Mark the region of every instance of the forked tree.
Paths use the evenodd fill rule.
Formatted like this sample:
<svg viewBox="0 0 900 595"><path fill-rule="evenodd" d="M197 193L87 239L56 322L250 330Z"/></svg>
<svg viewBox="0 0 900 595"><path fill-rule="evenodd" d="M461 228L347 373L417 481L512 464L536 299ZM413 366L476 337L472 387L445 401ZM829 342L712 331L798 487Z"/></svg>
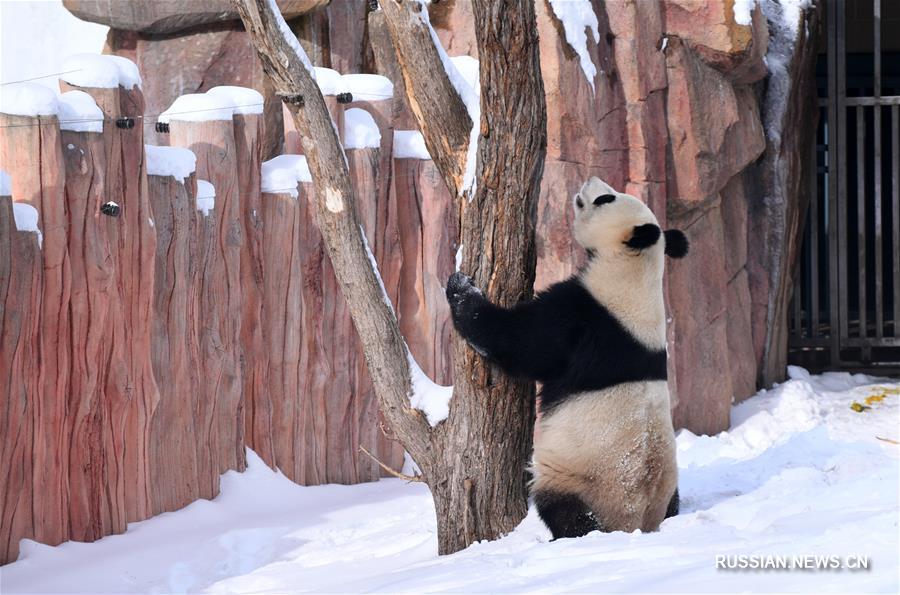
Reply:
<svg viewBox="0 0 900 595"><path fill-rule="evenodd" d="M525 468L531 452L534 415L534 384L505 376L454 335L454 384L449 417L432 428L423 413L411 405L413 387L408 349L369 258L356 214L356 201L341 143L314 77L311 64L271 0L234 0L275 90L283 98L300 133L312 176L316 220L361 342L379 404L389 426L418 465L435 501L440 554L453 553L481 539L494 539L512 530L528 512ZM404 83L406 95L431 155L451 193L459 200L459 238L463 247L462 267L493 302L508 306L532 295L535 267L534 219L546 147L546 113L533 0L472 0L480 63L480 120L473 135L470 113L479 114L449 71L428 20L426 3L420 0L380 0ZM477 141L477 152L471 160L469 144Z"/></svg>

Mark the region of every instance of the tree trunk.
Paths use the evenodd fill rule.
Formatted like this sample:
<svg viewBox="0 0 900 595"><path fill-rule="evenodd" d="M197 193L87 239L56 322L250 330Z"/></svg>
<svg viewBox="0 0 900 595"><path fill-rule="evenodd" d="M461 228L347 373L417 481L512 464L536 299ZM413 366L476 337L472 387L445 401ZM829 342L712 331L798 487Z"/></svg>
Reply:
<svg viewBox="0 0 900 595"><path fill-rule="evenodd" d="M411 389L406 348L393 312L387 307L364 252L347 165L320 92L308 72L286 43L267 0L240 0L237 7L277 91L284 96L301 94L304 102L289 105L309 161L316 198L317 221L359 335L379 401L389 425L421 468L435 501L440 554L453 553L478 540L496 538L512 530L528 512L524 469L530 456L534 416L534 383L512 380L487 363L457 337L454 345L456 385L448 419L432 429L408 403ZM478 147L477 192L460 198L460 237L464 247L463 267L494 302L507 306L531 295L535 268L534 219L546 145L546 114L539 60L536 22L532 0L480 0L474 6L481 61L481 134ZM417 15L425 6L416 1L384 3L385 15L399 57L409 101L434 160L453 195L459 196L468 142L469 116L448 77L430 36L426 22ZM418 48L410 59L404 59L404 49L411 44Z"/></svg>

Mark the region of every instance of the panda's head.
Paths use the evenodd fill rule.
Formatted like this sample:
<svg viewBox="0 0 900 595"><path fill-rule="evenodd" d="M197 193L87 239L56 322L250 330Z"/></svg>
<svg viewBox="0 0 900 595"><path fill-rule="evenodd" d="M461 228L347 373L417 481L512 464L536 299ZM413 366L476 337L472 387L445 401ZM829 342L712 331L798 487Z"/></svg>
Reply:
<svg viewBox="0 0 900 595"><path fill-rule="evenodd" d="M575 213L574 232L576 241L591 254L611 258L619 256L654 255L662 251L673 258L681 258L687 253L688 241L680 230L668 230L663 233L653 212L642 202L633 196L618 192L598 178L592 176L575 196L573 205Z"/></svg>

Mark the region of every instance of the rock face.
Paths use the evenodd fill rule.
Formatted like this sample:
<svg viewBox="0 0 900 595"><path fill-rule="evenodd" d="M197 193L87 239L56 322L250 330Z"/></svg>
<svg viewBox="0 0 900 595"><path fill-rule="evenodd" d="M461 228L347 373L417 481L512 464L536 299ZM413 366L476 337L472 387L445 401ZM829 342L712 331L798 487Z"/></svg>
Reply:
<svg viewBox="0 0 900 595"><path fill-rule="evenodd" d="M110 2L106 0L64 0L63 4L71 13L83 20L99 23L117 29L157 34L167 34L176 33L195 26L237 20L238 16L230 0L193 0L186 2L179 0L133 0L126 2ZM275 0L285 18L292 18L328 4L329 0Z"/></svg>

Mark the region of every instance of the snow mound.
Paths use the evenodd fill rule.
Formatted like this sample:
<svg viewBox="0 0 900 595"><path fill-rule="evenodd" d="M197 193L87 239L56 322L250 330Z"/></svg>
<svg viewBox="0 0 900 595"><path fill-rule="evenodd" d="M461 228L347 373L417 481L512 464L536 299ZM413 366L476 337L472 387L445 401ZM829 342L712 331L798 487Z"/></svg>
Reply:
<svg viewBox="0 0 900 595"><path fill-rule="evenodd" d="M312 180L306 157L301 155L284 154L262 163L261 170L261 192L273 194L289 194L296 199L299 195L297 187L300 182L311 182Z"/></svg>
<svg viewBox="0 0 900 595"><path fill-rule="evenodd" d="M344 141L343 145L345 149L378 148L381 142L381 133L372 115L366 110L359 108L352 108L344 111Z"/></svg>
<svg viewBox="0 0 900 595"><path fill-rule="evenodd" d="M319 67L314 67L315 79L323 95L337 95L348 91L347 86L341 74L335 70L329 68Z"/></svg>
<svg viewBox="0 0 900 595"><path fill-rule="evenodd" d="M353 101L376 101L390 99L393 95L393 83L387 78L383 76L372 74L357 74L346 74L342 76L343 83L347 90L352 93Z"/></svg>
<svg viewBox="0 0 900 595"><path fill-rule="evenodd" d="M233 104L233 114L247 115L256 114L262 114L264 106L264 99L261 93L251 88L236 86L218 86L210 89L205 93L209 95L225 97Z"/></svg>
<svg viewBox="0 0 900 595"><path fill-rule="evenodd" d="M197 188L196 209L202 212L204 216L209 216L210 212L215 208L215 200L216 192L213 184L206 180L197 180Z"/></svg>
<svg viewBox="0 0 900 595"><path fill-rule="evenodd" d="M73 90L60 95L58 99L58 109L60 129L70 131L103 133L104 116L102 111L90 95L82 91Z"/></svg>
<svg viewBox="0 0 900 595"><path fill-rule="evenodd" d="M600 41L598 20L590 0L548 0L554 13L561 22L565 33L566 41L579 57L581 68L593 92L597 70L590 56L587 45L588 40L586 31L590 31L595 43Z"/></svg>
<svg viewBox="0 0 900 595"><path fill-rule="evenodd" d="M393 140L393 157L397 159L416 159L431 160L431 156L428 152L422 133L416 130L395 130Z"/></svg>
<svg viewBox="0 0 900 595"><path fill-rule="evenodd" d="M33 206L29 204L20 202L13 202L13 212L16 229L21 232L36 233L38 237L39 248L42 244L42 233L38 225L39 215L37 209Z"/></svg>
<svg viewBox="0 0 900 595"><path fill-rule="evenodd" d="M84 53L71 56L64 61L62 69L65 73L60 75L60 79L72 85L87 88L110 88L121 87L128 90L141 86L142 82L138 68L132 61L120 56Z"/></svg>
<svg viewBox="0 0 900 595"><path fill-rule="evenodd" d="M418 364L407 347L407 353L411 377L412 393L410 401L413 407L422 411L425 415L429 423L433 427L446 420L449 415L450 402L453 394L453 385L447 386L440 385L431 380Z"/></svg>
<svg viewBox="0 0 900 595"><path fill-rule="evenodd" d="M12 196L12 182L11 177L5 170L0 170L0 196Z"/></svg>
<svg viewBox="0 0 900 595"><path fill-rule="evenodd" d="M59 111L58 98L57 94L48 87L34 83L22 83L0 87L0 113L30 117L57 115Z"/></svg>
<svg viewBox="0 0 900 595"><path fill-rule="evenodd" d="M158 122L168 123L174 121L197 122L220 120L232 120L236 107L229 93L219 93L215 94L205 93L180 95L168 109L159 115Z"/></svg>
<svg viewBox="0 0 900 595"><path fill-rule="evenodd" d="M148 175L161 176L172 176L183 184L186 178L196 171L196 155L190 149L176 147L145 145L146 166Z"/></svg>

